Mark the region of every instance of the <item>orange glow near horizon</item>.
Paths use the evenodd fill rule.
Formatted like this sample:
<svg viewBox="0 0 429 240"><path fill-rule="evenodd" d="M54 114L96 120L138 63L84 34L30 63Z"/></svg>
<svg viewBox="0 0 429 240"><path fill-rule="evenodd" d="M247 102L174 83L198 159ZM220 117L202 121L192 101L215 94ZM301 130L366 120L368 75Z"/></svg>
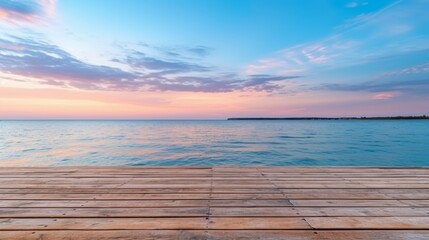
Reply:
<svg viewBox="0 0 429 240"><path fill-rule="evenodd" d="M169 119L198 118L221 119L233 115L251 115L251 112L268 110L267 105L274 105L255 101L259 98L266 98L258 92L252 98L243 97L243 93L201 93L169 92L127 92L101 91L90 91L55 89L0 88L0 103L1 117L6 119L11 118L42 118L103 119ZM253 110L249 112L248 105L253 105Z"/></svg>
<svg viewBox="0 0 429 240"><path fill-rule="evenodd" d="M2 118L87 118L91 119L108 118L116 119L165 118L222 118L224 114L243 111L240 106L244 99L236 98L237 93L202 94L194 93L190 95L185 93L116 92L104 91L88 91L56 89L33 89L11 88L0 88L0 106ZM168 97L167 101L161 97ZM223 98L222 102L216 101Z"/></svg>
<svg viewBox="0 0 429 240"><path fill-rule="evenodd" d="M336 103L340 94L336 94L334 99L329 93L309 94L300 94L289 96L278 96L255 92L204 93L170 92L130 92L108 91L89 91L55 88L32 88L0 87L0 119L7 119L224 119L230 117L241 117L264 116L278 117L287 116L335 116L342 115L347 116L359 114L368 115L377 115L377 111L386 110L386 105L378 105L371 94L362 99L362 95L342 95L343 100L341 104ZM365 103L350 110L349 103L360 101ZM369 101L375 102L372 108L365 107Z"/></svg>
<svg viewBox="0 0 429 240"><path fill-rule="evenodd" d="M424 102L416 102L413 98L408 98L401 102L389 100L401 94L388 92L377 95L372 93L352 92L331 92L327 91L299 92L292 94L273 94L268 92L252 91L239 91L218 93L200 92L158 91L126 91L84 90L44 85L33 79L0 74L0 119L225 119L229 117L294 117L367 116L394 115L403 115L409 113L403 111L412 101L415 108L426 109ZM288 88L293 89L293 84ZM409 114L413 115L410 110Z"/></svg>

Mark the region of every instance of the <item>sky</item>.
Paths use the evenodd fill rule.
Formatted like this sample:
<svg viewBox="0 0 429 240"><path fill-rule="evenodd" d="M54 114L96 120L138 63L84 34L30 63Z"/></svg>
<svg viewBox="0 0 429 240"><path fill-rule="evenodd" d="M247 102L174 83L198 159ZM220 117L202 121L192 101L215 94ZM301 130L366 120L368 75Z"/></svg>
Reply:
<svg viewBox="0 0 429 240"><path fill-rule="evenodd" d="M230 117L306 117L429 115L429 6L429 0L211 0L90 0L0 0L0 119L224 119Z"/></svg>

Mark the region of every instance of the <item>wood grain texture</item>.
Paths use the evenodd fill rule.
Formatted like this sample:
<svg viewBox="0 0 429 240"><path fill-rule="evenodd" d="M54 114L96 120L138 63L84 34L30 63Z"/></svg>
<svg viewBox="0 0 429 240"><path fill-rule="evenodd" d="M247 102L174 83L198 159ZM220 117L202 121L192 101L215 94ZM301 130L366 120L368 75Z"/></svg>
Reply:
<svg viewBox="0 0 429 240"><path fill-rule="evenodd" d="M402 240L427 240L429 237L429 231L385 230L358 230L337 231L315 230L311 231L299 230L210 230L206 231L198 230L121 230L83 231L70 230L68 231L0 231L0 240L96 240L137 240L185 240L189 239L200 240L234 240L238 239L243 240L263 239L278 240L340 240Z"/></svg>
<svg viewBox="0 0 429 240"><path fill-rule="evenodd" d="M13 168L0 168L0 240L42 239L46 240L55 239L85 240L91 239L312 239L429 239L429 168L339 167L138 167L41 167L33 168L17 167Z"/></svg>

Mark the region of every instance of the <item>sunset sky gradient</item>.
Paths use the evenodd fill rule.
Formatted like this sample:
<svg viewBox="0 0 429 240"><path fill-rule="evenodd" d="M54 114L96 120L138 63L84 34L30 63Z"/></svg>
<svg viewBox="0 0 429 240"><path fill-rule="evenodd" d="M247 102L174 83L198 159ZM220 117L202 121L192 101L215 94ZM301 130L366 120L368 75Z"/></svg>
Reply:
<svg viewBox="0 0 429 240"><path fill-rule="evenodd" d="M0 119L224 119L228 117L359 116L429 115L429 0L388 1L384 0L304 0L300 1L260 0L144 0L140 1L122 0L0 0Z"/></svg>

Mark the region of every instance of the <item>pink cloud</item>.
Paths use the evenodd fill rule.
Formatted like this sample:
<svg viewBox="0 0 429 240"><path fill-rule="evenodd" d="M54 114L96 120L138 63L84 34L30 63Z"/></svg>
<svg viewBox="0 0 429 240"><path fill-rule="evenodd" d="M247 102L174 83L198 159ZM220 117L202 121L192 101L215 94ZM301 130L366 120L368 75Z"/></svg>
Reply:
<svg viewBox="0 0 429 240"><path fill-rule="evenodd" d="M16 44L8 42L1 42L0 40L0 49L5 50L13 51L17 52L21 51L25 49L24 46L20 45L21 44Z"/></svg>
<svg viewBox="0 0 429 240"><path fill-rule="evenodd" d="M245 67L245 74L250 75L254 74L258 74L266 71L272 69L280 67L284 65L285 63L281 60L270 58L264 58L266 59L262 59L258 60L256 64L251 64Z"/></svg>
<svg viewBox="0 0 429 240"><path fill-rule="evenodd" d="M398 92L381 92L379 93L378 93L373 96L372 95L372 99L377 100L385 100L390 99L399 95L401 94Z"/></svg>
<svg viewBox="0 0 429 240"><path fill-rule="evenodd" d="M56 4L56 0L33 0L29 1L0 1L0 21L9 23L13 24L26 23L39 23L47 18L52 17L55 13Z"/></svg>

